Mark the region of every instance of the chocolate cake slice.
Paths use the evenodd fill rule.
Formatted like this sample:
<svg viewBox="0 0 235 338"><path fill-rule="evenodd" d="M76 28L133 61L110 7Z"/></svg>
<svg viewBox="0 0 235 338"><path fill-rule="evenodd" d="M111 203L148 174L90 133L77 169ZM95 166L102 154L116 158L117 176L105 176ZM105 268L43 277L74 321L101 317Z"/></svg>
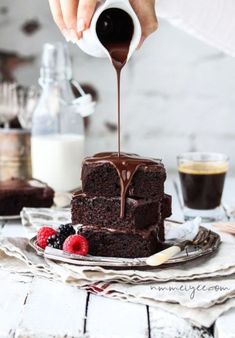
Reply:
<svg viewBox="0 0 235 338"><path fill-rule="evenodd" d="M79 233L86 237L89 243L89 252L91 255L111 257L124 257L128 258L145 257L149 256L163 249L164 235L164 218L171 216L171 197L164 194L164 184L166 177L166 173L163 163L159 160L141 157L135 154L120 153L112 152L104 152L85 159L83 163L82 172L82 192L78 192L74 194L71 205L72 213L72 224L82 224Z"/></svg>
<svg viewBox="0 0 235 338"><path fill-rule="evenodd" d="M120 178L116 169L110 162L90 162L89 159L85 159L82 168L82 191L88 195L95 196L115 197L121 195L121 189ZM130 183L126 193L126 197L151 198L159 201L163 197L164 191L164 182L166 178L166 174L164 166L160 161L156 162L153 162L147 165L140 165L136 171Z"/></svg>
<svg viewBox="0 0 235 338"><path fill-rule="evenodd" d="M91 225L93 226L86 225L88 226L82 226L79 232L82 235L88 240L89 246L89 254L96 256L115 257L135 258L138 257L147 257L163 249L161 242L158 237L158 232L152 226L148 229L144 230L123 230L123 231L106 228L100 228L99 226Z"/></svg>
<svg viewBox="0 0 235 338"><path fill-rule="evenodd" d="M164 194L164 196L161 202L162 204L161 211L163 220L164 219L170 217L172 214L172 199L171 195L167 194Z"/></svg>
<svg viewBox="0 0 235 338"><path fill-rule="evenodd" d="M21 178L14 178L4 181L0 181L0 215L3 216L19 215L23 207L50 207L53 205L54 191L48 186L44 183L35 179L28 180Z"/></svg>
<svg viewBox="0 0 235 338"><path fill-rule="evenodd" d="M111 197L109 198L100 196L94 197L90 197L83 193L79 192L74 194L71 205L72 219L72 224L96 224L100 227L119 228L137 228L142 229L157 223L160 219L161 215L161 203L157 201L148 200L132 198L126 198L125 203L125 216L120 219L120 197Z"/></svg>

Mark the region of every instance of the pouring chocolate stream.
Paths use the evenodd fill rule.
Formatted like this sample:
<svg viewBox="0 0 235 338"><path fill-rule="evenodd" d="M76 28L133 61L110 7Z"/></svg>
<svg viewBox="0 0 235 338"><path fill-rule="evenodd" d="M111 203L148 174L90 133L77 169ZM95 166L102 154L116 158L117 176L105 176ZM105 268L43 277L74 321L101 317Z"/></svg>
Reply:
<svg viewBox="0 0 235 338"><path fill-rule="evenodd" d="M126 12L120 9L116 8L109 8L102 13L98 19L96 29L97 35L99 39L102 44L107 50L111 58L114 67L116 72L117 80L117 93L118 127L118 153L120 157L120 147L121 149L120 140L121 118L121 105L120 96L121 72L123 68L127 61L130 46L134 31L134 27L132 19Z"/></svg>
<svg viewBox="0 0 235 338"><path fill-rule="evenodd" d="M125 200L127 191L134 175L140 166L159 163L159 160L154 160L146 158L142 158L137 155L121 153L120 131L121 129L121 106L120 95L121 73L122 70L127 61L130 46L134 31L134 27L132 19L129 14L122 10L117 8L109 8L102 13L98 19L96 29L97 35L100 41L109 53L116 72L117 80L117 87L118 137L118 152L110 152L100 153L85 159L85 163L99 163L108 162L114 166L120 178L121 198L120 216L122 219L125 215Z"/></svg>

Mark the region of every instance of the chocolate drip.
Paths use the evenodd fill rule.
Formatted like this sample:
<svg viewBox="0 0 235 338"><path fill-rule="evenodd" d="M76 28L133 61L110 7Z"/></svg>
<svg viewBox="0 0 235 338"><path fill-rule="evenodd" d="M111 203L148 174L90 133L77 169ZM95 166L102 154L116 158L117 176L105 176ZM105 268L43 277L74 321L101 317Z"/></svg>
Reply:
<svg viewBox="0 0 235 338"><path fill-rule="evenodd" d="M117 97L118 119L118 154L120 157L120 147L121 149L120 140L121 116L120 91L120 87L121 71L125 64L126 64L130 45L134 31L134 27L132 19L129 14L122 10L117 8L111 8L104 11L100 16L98 20L96 29L98 38L109 53L114 67L116 71L117 79Z"/></svg>
<svg viewBox="0 0 235 338"><path fill-rule="evenodd" d="M85 160L85 162L100 163L107 162L114 166L116 169L120 179L121 195L121 200L120 217L123 218L125 214L125 199L128 188L135 173L140 166L156 163L154 160L141 158L133 154L127 154L121 153L120 137L121 121L120 87L121 71L127 61L130 46L134 31L134 27L132 19L129 14L122 10L117 8L109 8L102 13L98 19L96 29L97 35L100 41L107 50L109 52L112 63L116 71L117 79L117 95L118 117L118 153L101 153Z"/></svg>
<svg viewBox="0 0 235 338"><path fill-rule="evenodd" d="M125 205L126 193L134 175L140 166L148 166L152 164L159 164L160 160L158 160L147 158L142 158L135 154L131 154L111 152L105 152L103 153L99 153L93 156L94 157L89 157L85 159L85 163L105 163L103 162L109 163L114 166L117 172L120 179L121 195L120 194L121 201L120 216L122 219L125 215Z"/></svg>

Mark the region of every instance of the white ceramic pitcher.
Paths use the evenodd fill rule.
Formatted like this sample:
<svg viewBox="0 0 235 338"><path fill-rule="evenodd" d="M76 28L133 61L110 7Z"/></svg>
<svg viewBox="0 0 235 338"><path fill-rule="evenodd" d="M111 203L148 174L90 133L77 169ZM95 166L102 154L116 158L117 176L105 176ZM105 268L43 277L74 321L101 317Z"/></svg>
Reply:
<svg viewBox="0 0 235 338"><path fill-rule="evenodd" d="M132 39L129 50L127 62L131 56L136 49L140 41L141 35L141 27L138 18L128 0L103 0L99 2L99 3L93 16L90 27L89 29L83 32L83 38L79 40L78 45L84 52L92 56L99 57L111 57L106 49L102 44L99 39L96 32L96 27L97 21L102 12L110 8L118 8L123 10L129 14L132 18L134 27L134 31Z"/></svg>

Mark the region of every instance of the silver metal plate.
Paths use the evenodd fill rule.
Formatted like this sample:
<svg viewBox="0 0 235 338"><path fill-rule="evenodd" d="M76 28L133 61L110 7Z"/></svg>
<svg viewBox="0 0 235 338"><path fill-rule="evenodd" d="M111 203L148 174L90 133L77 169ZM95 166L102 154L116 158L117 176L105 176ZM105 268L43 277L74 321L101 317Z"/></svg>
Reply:
<svg viewBox="0 0 235 338"><path fill-rule="evenodd" d="M0 220L4 220L2 221L9 220L19 220L21 218L20 215L13 215L11 216L0 216Z"/></svg>
<svg viewBox="0 0 235 338"><path fill-rule="evenodd" d="M36 236L34 236L29 243L32 248L36 250L37 254L49 259L60 262L72 264L82 266L94 266L103 267L111 269L153 269L146 264L146 258L136 258L132 259L128 258L103 257L93 256L91 255L83 256L71 254L64 252L64 251L48 247L44 250L39 247L36 242ZM208 231L205 227L200 227L200 231L204 231L208 233L206 240L202 243L196 246L189 246L183 251L176 256L172 258L161 266L161 268L168 267L171 265L184 263L185 262L191 261L204 256L208 256L213 253L217 251L221 242L220 236L216 233L212 231ZM174 245L174 243L170 243L170 245Z"/></svg>

